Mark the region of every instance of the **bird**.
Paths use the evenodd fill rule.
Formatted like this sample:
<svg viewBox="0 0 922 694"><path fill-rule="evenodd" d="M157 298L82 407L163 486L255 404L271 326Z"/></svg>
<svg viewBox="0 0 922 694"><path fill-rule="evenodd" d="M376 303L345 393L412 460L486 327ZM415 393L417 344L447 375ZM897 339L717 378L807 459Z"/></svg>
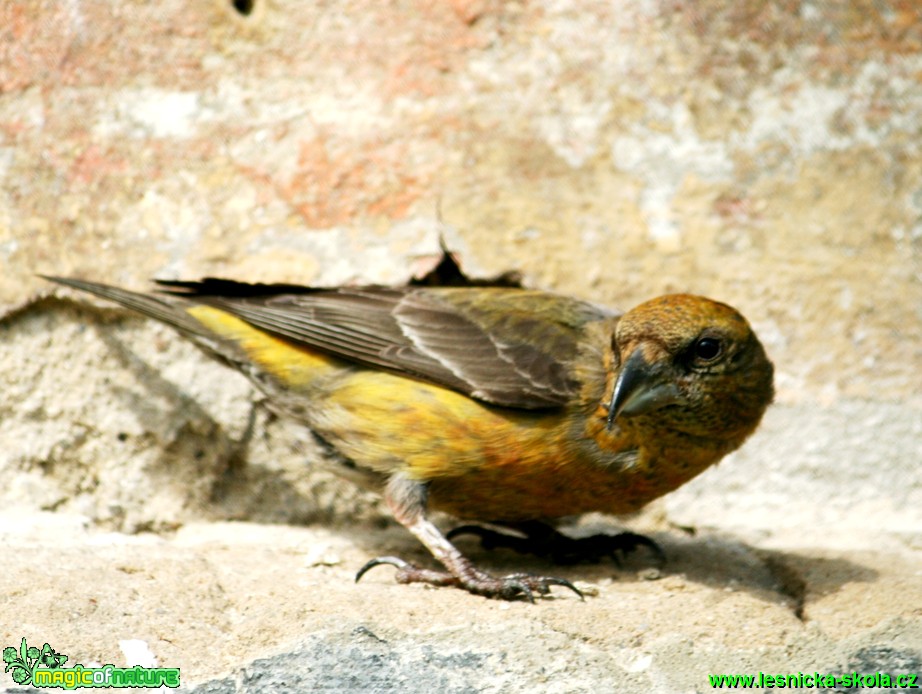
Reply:
<svg viewBox="0 0 922 694"><path fill-rule="evenodd" d="M173 327L210 356L250 378L274 410L305 425L344 475L381 494L392 516L425 546L441 568L426 568L393 556L374 557L357 573L356 582L374 566L393 565L397 582L452 586L487 598L533 601L558 585L584 596L570 580L521 572L497 576L476 566L451 541L458 533L475 532L488 544L507 544L572 559L583 549L596 553L656 544L642 536L626 532L600 544L597 538L570 539L552 527L556 520L592 512L626 515L684 484L738 448L754 432L774 396L773 365L747 320L730 305L697 295L671 294L650 299L623 313L583 300L545 291L512 286L348 286L325 288L285 284L252 284L212 277L197 281L157 280L155 292L137 292L83 279L43 276L47 280L98 296ZM429 517L436 510L464 521L491 524L502 532L466 525L444 535Z"/></svg>

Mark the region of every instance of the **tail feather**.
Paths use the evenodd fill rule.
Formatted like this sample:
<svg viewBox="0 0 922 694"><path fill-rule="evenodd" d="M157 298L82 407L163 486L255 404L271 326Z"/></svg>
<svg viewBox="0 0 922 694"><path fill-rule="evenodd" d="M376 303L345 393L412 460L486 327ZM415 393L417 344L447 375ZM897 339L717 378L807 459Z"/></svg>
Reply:
<svg viewBox="0 0 922 694"><path fill-rule="evenodd" d="M188 314L176 301L169 301L155 296L126 290L112 286L73 278L39 275L47 280L99 296L169 325L189 335L207 335L208 332L201 323Z"/></svg>

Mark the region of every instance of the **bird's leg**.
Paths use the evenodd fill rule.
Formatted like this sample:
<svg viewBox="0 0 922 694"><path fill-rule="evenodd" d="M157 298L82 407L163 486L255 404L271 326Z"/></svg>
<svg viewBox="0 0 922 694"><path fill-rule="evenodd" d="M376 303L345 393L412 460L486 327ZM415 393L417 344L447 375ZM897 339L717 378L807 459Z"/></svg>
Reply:
<svg viewBox="0 0 922 694"><path fill-rule="evenodd" d="M396 580L401 583L425 583L438 586L456 586L474 594L495 598L510 600L522 597L534 603L534 595L548 595L551 586L557 585L569 588L582 598L582 593L566 579L520 573L499 577L493 576L479 569L455 548L426 516L428 489L426 484L395 476L389 481L385 493L385 499L392 511L395 518L419 540L447 570L441 571L421 568L395 557L381 557L370 560L356 575L356 582L370 569L378 565L387 564L397 567Z"/></svg>
<svg viewBox="0 0 922 694"><path fill-rule="evenodd" d="M617 565L624 556L640 547L646 547L651 551L659 564L664 564L665 555L656 543L645 536L629 532L625 532L614 535L598 534L582 538L569 537L548 524L535 521L501 524L522 535L521 536L501 532L477 525L464 525L453 529L446 535L449 540L461 535L474 535L480 538L481 544L485 549L506 548L547 558L558 564L572 564L584 562L596 563L607 557L611 557Z"/></svg>

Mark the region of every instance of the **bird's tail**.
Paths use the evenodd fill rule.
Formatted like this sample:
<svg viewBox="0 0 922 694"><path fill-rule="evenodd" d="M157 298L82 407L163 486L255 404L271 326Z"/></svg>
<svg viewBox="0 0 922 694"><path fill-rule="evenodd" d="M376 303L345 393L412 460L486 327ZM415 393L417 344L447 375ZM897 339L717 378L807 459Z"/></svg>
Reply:
<svg viewBox="0 0 922 694"><path fill-rule="evenodd" d="M92 294L111 301L171 326L191 337L205 336L209 333L202 324L188 313L180 302L166 300L153 295L135 292L104 284L77 279L52 276L40 275L44 279Z"/></svg>
<svg viewBox="0 0 922 694"><path fill-rule="evenodd" d="M334 358L275 337L219 306L212 306L201 294L189 295L175 291L179 283L166 283L170 297L130 291L100 283L70 278L43 276L47 280L90 293L118 304L173 327L211 357L241 371L263 389L269 388L268 377L274 378L283 390L295 381L303 387L342 368L342 362ZM229 289L234 290L233 283L224 283ZM199 284L190 284L189 288L197 288Z"/></svg>

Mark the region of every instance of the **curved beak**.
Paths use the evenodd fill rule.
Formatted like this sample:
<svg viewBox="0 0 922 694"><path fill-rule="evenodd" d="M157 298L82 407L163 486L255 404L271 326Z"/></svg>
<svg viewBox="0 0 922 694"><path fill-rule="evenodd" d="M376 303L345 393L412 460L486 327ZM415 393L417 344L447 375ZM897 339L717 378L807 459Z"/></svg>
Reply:
<svg viewBox="0 0 922 694"><path fill-rule="evenodd" d="M607 428L610 429L617 418L634 416L647 413L668 405L682 402L683 398L675 382L674 377L665 366L665 362L649 362L645 359L642 347L637 347L623 363L608 406Z"/></svg>

